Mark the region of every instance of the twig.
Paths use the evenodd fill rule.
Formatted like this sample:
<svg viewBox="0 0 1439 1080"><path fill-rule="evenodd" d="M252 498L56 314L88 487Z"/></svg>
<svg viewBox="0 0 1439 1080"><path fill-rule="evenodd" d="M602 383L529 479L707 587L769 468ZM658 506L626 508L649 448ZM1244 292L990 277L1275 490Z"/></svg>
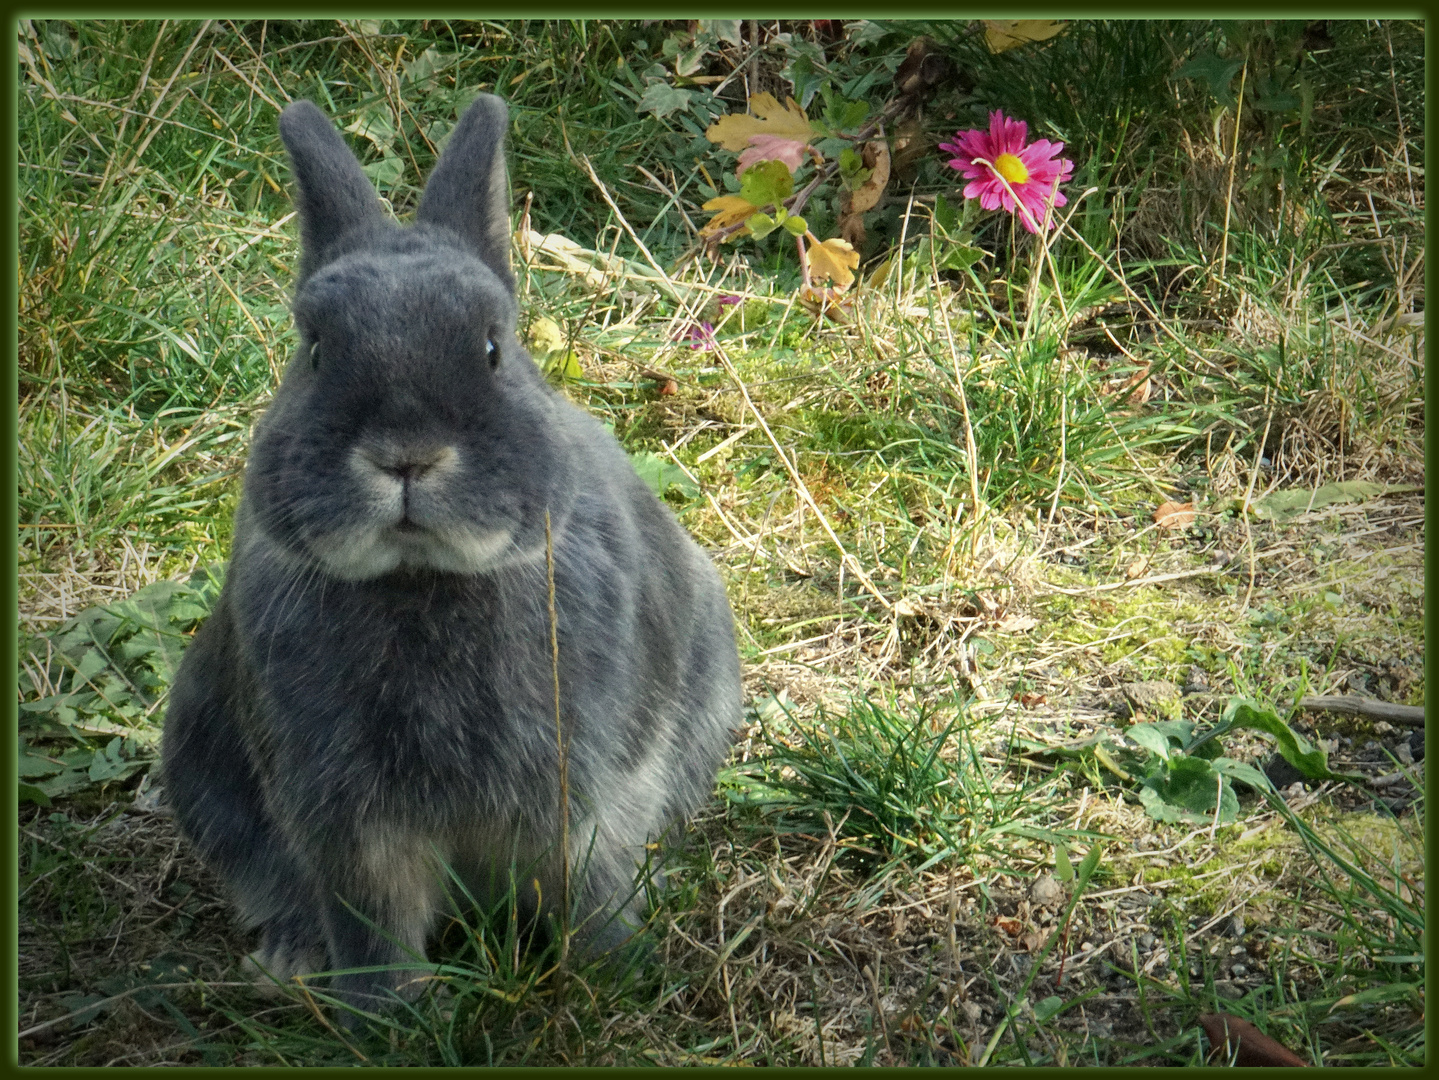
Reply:
<svg viewBox="0 0 1439 1080"><path fill-rule="evenodd" d="M137 127L136 135L151 121L155 119L157 111L180 74L186 67L192 54L212 24L213 20L206 20L199 30L158 95L150 110ZM160 129L160 124L153 125L139 146L129 158L125 166L119 171L127 173L133 170ZM178 107L183 99L178 97L162 119L167 119Z"/></svg>
<svg viewBox="0 0 1439 1080"><path fill-rule="evenodd" d="M592 181L624 230L628 234L650 266L658 273L666 289L677 302L685 305L685 300L668 274L658 263L629 223L600 179L587 155L579 155L578 159L583 165Z"/></svg>
<svg viewBox="0 0 1439 1080"><path fill-rule="evenodd" d="M1175 572L1113 582L1077 589L1066 588L1049 584L1045 586L1048 590L1067 595L1081 596L1126 587L1135 587L1204 575L1220 573L1228 569L1229 563L1217 563L1206 567L1185 571Z"/></svg>
<svg viewBox="0 0 1439 1080"><path fill-rule="evenodd" d="M1407 706L1351 695L1317 696L1303 696L1297 704L1300 709L1369 718L1420 729L1425 726L1424 710L1423 706Z"/></svg>
<svg viewBox="0 0 1439 1080"><path fill-rule="evenodd" d="M284 108L277 103L259 87L256 83L247 76L221 52L217 49L213 49L213 54L251 89L258 96L278 112Z"/></svg>

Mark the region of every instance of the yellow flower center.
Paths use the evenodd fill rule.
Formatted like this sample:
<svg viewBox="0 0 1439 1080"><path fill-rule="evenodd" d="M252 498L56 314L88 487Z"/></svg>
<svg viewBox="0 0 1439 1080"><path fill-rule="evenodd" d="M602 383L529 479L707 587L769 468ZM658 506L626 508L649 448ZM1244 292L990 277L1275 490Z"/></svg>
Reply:
<svg viewBox="0 0 1439 1080"><path fill-rule="evenodd" d="M1029 172L1021 159L1013 154L1003 153L995 158L993 165L996 172L1012 185L1023 184L1029 180Z"/></svg>

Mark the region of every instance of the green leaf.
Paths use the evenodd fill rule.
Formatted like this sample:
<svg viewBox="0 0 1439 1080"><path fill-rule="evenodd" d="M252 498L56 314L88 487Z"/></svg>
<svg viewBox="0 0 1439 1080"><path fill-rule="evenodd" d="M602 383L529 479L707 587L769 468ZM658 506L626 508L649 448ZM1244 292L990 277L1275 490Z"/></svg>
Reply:
<svg viewBox="0 0 1439 1080"><path fill-rule="evenodd" d="M676 88L665 82L654 82L647 87L635 109L638 113L651 112L658 118L665 118L676 112L688 109L694 95L692 91Z"/></svg>
<svg viewBox="0 0 1439 1080"><path fill-rule="evenodd" d="M86 786L90 783L87 770L72 768L64 771L52 778L41 782L38 786L42 792L52 798L57 798Z"/></svg>
<svg viewBox="0 0 1439 1080"><path fill-rule="evenodd" d="M30 778L50 776L63 770L63 764L48 757L37 755L27 750L22 739L20 753L17 766L18 776L22 778Z"/></svg>
<svg viewBox="0 0 1439 1080"><path fill-rule="evenodd" d="M355 120L343 129L368 140L387 157L391 154L393 145L398 135L390 110L379 106L373 106L358 114Z"/></svg>
<svg viewBox="0 0 1439 1080"><path fill-rule="evenodd" d="M642 479L648 484L658 497L662 498L670 486L677 486L688 498L700 494L698 486L677 466L660 458L652 452L644 451L637 454L630 455L633 466Z"/></svg>
<svg viewBox="0 0 1439 1080"><path fill-rule="evenodd" d="M1335 773L1328 769L1326 753L1313 746L1269 709L1246 699L1236 697L1230 699L1222 715L1221 721L1232 726L1262 731L1274 737L1281 756L1307 779L1355 782L1363 778L1357 776Z"/></svg>
<svg viewBox="0 0 1439 1080"><path fill-rule="evenodd" d="M403 160L396 156L385 156L379 160L363 166L362 170L376 186L382 189L387 189L394 186L404 175L405 168Z"/></svg>
<svg viewBox="0 0 1439 1080"><path fill-rule="evenodd" d="M1067 847L1063 844L1055 844L1056 878L1061 881L1071 881L1074 877L1074 870L1068 854Z"/></svg>
<svg viewBox="0 0 1439 1080"><path fill-rule="evenodd" d="M935 223L944 233L951 233L959 223L959 214L942 195L936 195L934 214Z"/></svg>
<svg viewBox="0 0 1439 1080"><path fill-rule="evenodd" d="M1132 726L1125 731L1126 736L1139 745L1157 755L1164 761L1168 761L1170 756L1169 738L1164 732L1160 731L1157 724L1149 723L1143 723Z"/></svg>
<svg viewBox="0 0 1439 1080"><path fill-rule="evenodd" d="M937 268L963 272L990 253L976 246L957 244L948 248L936 262Z"/></svg>
<svg viewBox="0 0 1439 1080"><path fill-rule="evenodd" d="M788 215L783 222L783 228L792 235L798 237L803 236L808 230L808 224L804 217L797 215Z"/></svg>
<svg viewBox="0 0 1439 1080"><path fill-rule="evenodd" d="M1222 59L1210 51L1196 57L1177 70L1174 75L1175 79L1184 78L1195 79L1205 83L1213 97L1226 107L1234 108L1237 100L1229 88L1234 77L1244 65L1244 58Z"/></svg>
<svg viewBox="0 0 1439 1080"><path fill-rule="evenodd" d="M862 100L852 101L836 100L833 107L833 119L830 123L831 127L837 130L857 128L862 125L869 115L871 108L870 103ZM827 116L831 115L827 109Z"/></svg>
<svg viewBox="0 0 1439 1080"><path fill-rule="evenodd" d="M748 168L740 179L740 197L756 207L763 208L770 205L779 205L793 193L793 177L789 169L782 161L758 161Z"/></svg>
<svg viewBox="0 0 1439 1080"><path fill-rule="evenodd" d="M412 61L404 65L404 80L416 84L424 84L432 81L434 76L455 60L455 54L443 53L436 46L432 45Z"/></svg>
<svg viewBox="0 0 1439 1080"><path fill-rule="evenodd" d="M1301 488L1280 490L1250 504L1251 511L1258 518L1282 523L1310 510L1334 504L1363 502L1391 491L1414 490L1414 486L1393 487L1377 482L1356 480L1325 484L1313 489Z"/></svg>
<svg viewBox="0 0 1439 1080"><path fill-rule="evenodd" d="M761 211L751 215L746 221L753 237L757 239L762 238L775 230L779 225L779 221Z"/></svg>
<svg viewBox="0 0 1439 1080"><path fill-rule="evenodd" d="M1257 791L1261 792L1272 789L1272 784L1267 776L1257 767L1222 756L1218 756L1209 761L1215 771L1235 780L1240 781Z"/></svg>
<svg viewBox="0 0 1439 1080"><path fill-rule="evenodd" d="M1239 807L1232 783L1222 783L1222 777L1204 760L1177 754L1170 758L1168 770L1146 780L1139 793L1140 800L1151 817L1161 821L1191 824L1203 824L1213 820L1217 799L1219 807L1218 822L1227 823L1237 819Z"/></svg>
<svg viewBox="0 0 1439 1080"><path fill-rule="evenodd" d="M102 671L109 667L109 659L100 649L94 648L85 653L76 667L76 679L80 682L89 682Z"/></svg>
<svg viewBox="0 0 1439 1080"><path fill-rule="evenodd" d="M710 35L717 40L722 40L741 48L744 43L741 36L741 19L718 19L710 20L700 19L698 23L699 33L706 35Z"/></svg>
<svg viewBox="0 0 1439 1080"><path fill-rule="evenodd" d="M562 348L553 350L544 355L540 362L541 370L552 383L561 383L583 378L584 374L577 355L574 351Z"/></svg>
<svg viewBox="0 0 1439 1080"><path fill-rule="evenodd" d="M18 783L18 803L30 803L44 807L49 807L53 805L52 801L41 787L22 782Z"/></svg>
<svg viewBox="0 0 1439 1080"><path fill-rule="evenodd" d="M1063 999L1058 996L1050 996L1033 1005L1033 1011L1036 1021L1043 1022L1051 1018L1061 1011L1064 1005Z"/></svg>

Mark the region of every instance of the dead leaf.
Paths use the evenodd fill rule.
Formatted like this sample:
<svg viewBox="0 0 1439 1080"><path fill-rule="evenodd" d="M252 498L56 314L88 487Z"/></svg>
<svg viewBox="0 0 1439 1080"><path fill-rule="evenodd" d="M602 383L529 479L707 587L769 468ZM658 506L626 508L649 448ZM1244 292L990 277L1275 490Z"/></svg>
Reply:
<svg viewBox="0 0 1439 1080"><path fill-rule="evenodd" d="M1157 526L1162 529L1178 529L1187 527L1195 522L1196 514L1193 503L1180 504L1170 501L1166 501L1155 511L1153 517Z"/></svg>
<svg viewBox="0 0 1439 1080"><path fill-rule="evenodd" d="M799 304L817 318L822 317L841 325L850 325L852 321L845 306L849 298L842 299L837 296L838 290L823 287L816 289L801 289L799 296Z"/></svg>
<svg viewBox="0 0 1439 1080"><path fill-rule="evenodd" d="M921 37L912 41L906 49L906 56L895 73L894 84L900 96L919 96L941 81L950 70L951 65L948 59L929 38Z"/></svg>
<svg viewBox="0 0 1439 1080"><path fill-rule="evenodd" d="M1040 19L1022 20L984 20L986 28L986 42L991 52L998 53L1028 43L1046 40L1058 34L1065 26L1063 21Z"/></svg>
<svg viewBox="0 0 1439 1080"><path fill-rule="evenodd" d="M882 140L873 140L865 144L861 151L863 166L871 171L868 179L856 190L843 192L841 199L841 216L838 223L838 231L841 239L856 249L863 245L867 234L861 218L863 213L874 208L882 196L889 179L891 160L887 144Z"/></svg>
<svg viewBox="0 0 1439 1080"><path fill-rule="evenodd" d="M1004 916L996 916L992 922L993 926L1012 937L1018 937L1023 931L1023 923L1020 919Z"/></svg>
<svg viewBox="0 0 1439 1080"><path fill-rule="evenodd" d="M746 200L734 195L724 195L710 200L703 204L703 209L718 212L700 231L700 235L707 238L737 223L746 220L759 209ZM734 235L743 235L744 230L740 230Z"/></svg>
<svg viewBox="0 0 1439 1080"><path fill-rule="evenodd" d="M859 265L859 253L844 239L831 238L817 245L810 246L806 252L809 265L809 275L812 282L819 282L827 279L833 281L836 290L843 291L854 282L853 270Z"/></svg>
<svg viewBox="0 0 1439 1080"><path fill-rule="evenodd" d="M1046 936L1040 932L1032 930L1022 934L1019 938L1018 944L1027 952L1035 952L1043 945Z"/></svg>
<svg viewBox="0 0 1439 1080"><path fill-rule="evenodd" d="M804 111L793 98L788 98L783 107L772 94L762 93L749 97L750 114L730 114L715 121L705 132L708 140L736 153L744 151L750 144L751 138L757 135L778 136L785 139L807 142L814 137L813 128Z"/></svg>
<svg viewBox="0 0 1439 1080"><path fill-rule="evenodd" d="M1035 616L1008 614L1001 619L995 628L1002 632L1017 633L1030 630L1037 626L1039 621Z"/></svg>
<svg viewBox="0 0 1439 1080"><path fill-rule="evenodd" d="M1142 575L1146 570L1148 566L1148 559L1141 557L1131 563L1126 570L1126 579L1132 580Z"/></svg>
<svg viewBox="0 0 1439 1080"><path fill-rule="evenodd" d="M1211 1044L1213 1058L1227 1062L1232 1055L1237 1066L1307 1067L1309 1063L1276 1040L1265 1034L1248 1021L1223 1013L1200 1014L1198 1020Z"/></svg>
<svg viewBox="0 0 1439 1080"><path fill-rule="evenodd" d="M676 394L678 389L677 381L669 374L651 369L643 369L640 373L641 378L655 381L658 385L658 393L663 396Z"/></svg>
<svg viewBox="0 0 1439 1080"><path fill-rule="evenodd" d="M770 134L757 134L750 137L748 146L740 155L736 174L742 174L751 165L761 161L774 160L781 161L794 173L806 156L807 144L803 141Z"/></svg>
<svg viewBox="0 0 1439 1080"><path fill-rule="evenodd" d="M847 194L847 201L850 212L860 213L873 209L879 201L887 184L890 173L890 153L884 140L873 140L864 144L861 154L864 167L871 170L869 178L856 190Z"/></svg>
<svg viewBox="0 0 1439 1080"><path fill-rule="evenodd" d="M1024 708L1032 709L1040 705L1047 704L1047 695L1030 692L1016 692L1013 696L1013 700L1017 701Z"/></svg>
<svg viewBox="0 0 1439 1080"><path fill-rule="evenodd" d="M917 119L909 119L896 126L892 145L891 174L896 177L903 177L912 174L920 161L933 153L937 141L925 133L922 123Z"/></svg>

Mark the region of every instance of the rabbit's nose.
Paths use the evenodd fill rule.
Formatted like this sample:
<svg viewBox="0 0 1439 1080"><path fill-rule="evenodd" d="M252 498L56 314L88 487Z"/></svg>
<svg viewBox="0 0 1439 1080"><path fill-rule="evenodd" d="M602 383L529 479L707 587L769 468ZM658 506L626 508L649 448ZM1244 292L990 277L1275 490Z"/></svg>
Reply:
<svg viewBox="0 0 1439 1080"><path fill-rule="evenodd" d="M438 447L393 449L386 451L362 451L363 455L377 469L406 483L420 479L451 462L456 456L454 449L445 445Z"/></svg>

